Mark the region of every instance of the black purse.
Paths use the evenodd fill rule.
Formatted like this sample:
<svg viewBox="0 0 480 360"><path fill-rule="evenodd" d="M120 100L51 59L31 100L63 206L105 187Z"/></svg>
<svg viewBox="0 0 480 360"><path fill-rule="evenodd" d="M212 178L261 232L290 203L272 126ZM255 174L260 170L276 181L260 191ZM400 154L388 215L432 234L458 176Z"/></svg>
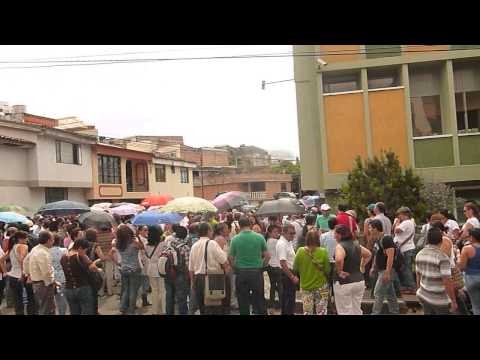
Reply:
<svg viewBox="0 0 480 360"><path fill-rule="evenodd" d="M90 286L94 289L96 293L102 288L103 282L102 270L100 268L98 272L96 272L90 271L82 262L77 253L77 260L79 264L86 273L88 277L88 281Z"/></svg>

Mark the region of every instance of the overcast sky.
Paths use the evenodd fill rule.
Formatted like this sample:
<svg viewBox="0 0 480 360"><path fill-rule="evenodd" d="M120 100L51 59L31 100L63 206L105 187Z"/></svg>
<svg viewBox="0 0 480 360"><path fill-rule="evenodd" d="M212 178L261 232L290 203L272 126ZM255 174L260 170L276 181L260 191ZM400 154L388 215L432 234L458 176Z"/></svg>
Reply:
<svg viewBox="0 0 480 360"><path fill-rule="evenodd" d="M292 46L217 46L186 45L172 46L97 46L0 46L0 86L0 101L26 105L28 113L56 118L74 115L97 127L100 135L115 137L138 135L183 135L186 144L193 146L208 146L226 144L237 146L241 144L255 145L268 149L283 149L298 155L298 134L296 118L295 86L293 81L267 86L266 90L261 90L261 80L273 81L293 79L293 61L292 57L278 58L172 61L165 62L117 64L90 66L77 66L24 69L4 69L13 66L30 66L39 64L11 64L4 61L65 57L70 58L57 60L120 59L225 56L292 52ZM84 55L113 54L126 52L137 53L90 58Z"/></svg>

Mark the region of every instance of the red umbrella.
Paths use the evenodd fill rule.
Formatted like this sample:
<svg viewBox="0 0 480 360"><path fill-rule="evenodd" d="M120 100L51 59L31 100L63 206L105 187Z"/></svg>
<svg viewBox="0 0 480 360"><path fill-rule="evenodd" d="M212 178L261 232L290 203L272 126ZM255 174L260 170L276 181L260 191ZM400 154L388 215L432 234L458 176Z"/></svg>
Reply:
<svg viewBox="0 0 480 360"><path fill-rule="evenodd" d="M170 201L174 199L173 197L167 194L163 195L153 195L146 198L141 202L141 205L147 207L152 206L165 205Z"/></svg>

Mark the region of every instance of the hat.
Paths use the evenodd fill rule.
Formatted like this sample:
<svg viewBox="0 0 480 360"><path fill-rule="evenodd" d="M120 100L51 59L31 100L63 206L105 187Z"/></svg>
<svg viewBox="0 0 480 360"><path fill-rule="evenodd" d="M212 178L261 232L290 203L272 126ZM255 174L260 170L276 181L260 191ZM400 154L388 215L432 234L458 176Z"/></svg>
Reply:
<svg viewBox="0 0 480 360"><path fill-rule="evenodd" d="M327 204L325 203L321 205L320 210L323 211L327 211L331 209L331 207Z"/></svg>
<svg viewBox="0 0 480 360"><path fill-rule="evenodd" d="M375 203L371 203L373 204L369 204L367 208L369 211L373 211L376 205Z"/></svg>
<svg viewBox="0 0 480 360"><path fill-rule="evenodd" d="M355 218L357 217L357 215L355 211L353 210L350 210L346 211L346 213Z"/></svg>

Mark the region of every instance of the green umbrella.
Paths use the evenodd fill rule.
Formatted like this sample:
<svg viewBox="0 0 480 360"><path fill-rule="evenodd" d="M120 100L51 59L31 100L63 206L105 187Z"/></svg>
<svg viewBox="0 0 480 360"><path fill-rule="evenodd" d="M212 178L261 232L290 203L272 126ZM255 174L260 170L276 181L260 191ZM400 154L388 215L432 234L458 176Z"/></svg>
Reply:
<svg viewBox="0 0 480 360"><path fill-rule="evenodd" d="M32 211L24 207L16 205L0 205L0 212L12 212L26 216L32 214Z"/></svg>

